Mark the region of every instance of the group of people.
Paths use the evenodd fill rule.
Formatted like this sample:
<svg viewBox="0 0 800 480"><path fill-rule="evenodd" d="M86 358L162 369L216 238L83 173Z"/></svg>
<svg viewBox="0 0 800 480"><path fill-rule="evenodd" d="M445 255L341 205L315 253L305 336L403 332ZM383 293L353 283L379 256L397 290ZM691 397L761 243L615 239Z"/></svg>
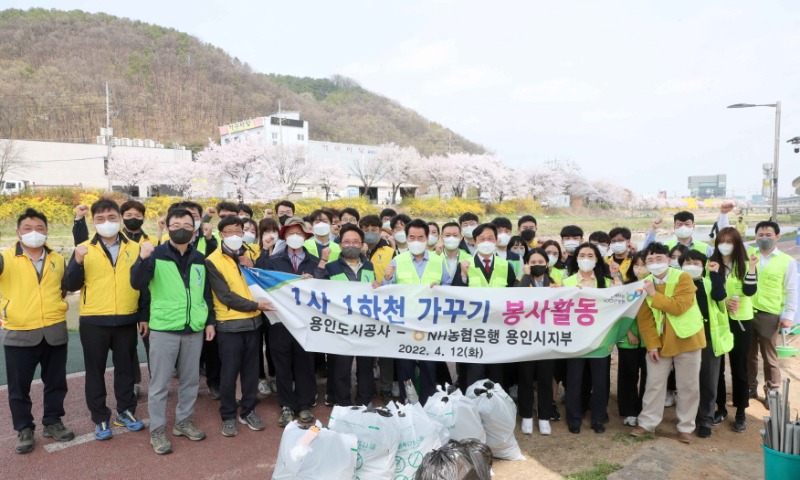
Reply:
<svg viewBox="0 0 800 480"><path fill-rule="evenodd" d="M622 226L586 234L577 224L562 227L559 240L538 241L536 218L524 214L515 224L503 216L484 222L471 211L441 225L386 209L379 215L362 215L355 209L320 209L303 218L296 216L293 202L280 201L257 222L249 206L227 202L206 209L192 201L176 202L159 221L155 236L142 231L146 209L141 202L101 199L90 206L78 205L73 230L76 247L68 261L47 245L47 217L30 208L17 218L18 243L0 254L0 307L13 427L18 432L17 453L33 451L35 422L31 413L30 386L38 364L44 386L43 436L66 442L75 436L62 422L66 391L66 292L79 292L80 336L86 369L85 397L98 440L111 439L113 424L135 432L145 427L135 414L141 374L136 344L141 340L148 355L150 442L156 454L170 454L173 445L167 433L167 395L174 376L178 378L178 397L172 433L198 442L207 436L192 421L202 370L211 398L220 401L221 435L236 436L238 423L256 431L267 427L255 409L260 399L275 393L281 412L277 425L315 421L318 374L326 378L325 405L367 405L378 398L408 400L406 387L417 374L420 380L419 400L424 403L441 383L452 383L462 389L484 377L509 388L518 401L522 434L533 434L535 416L540 434L551 434L551 421L560 420L558 385L563 385L567 428L578 435L588 409L593 431L602 434L609 419L611 357L531 361L512 364L458 364L454 372L442 362L306 352L281 323L272 324L267 317L275 308L270 302L254 300L239 267L256 267L310 278L369 283L375 288L390 284L448 285L461 287L516 288L566 287L605 288L641 281L646 296L635 322L618 345L617 411L634 436L652 434L661 422L665 406L676 405L678 440L689 443L694 432L705 438L728 417L724 354L729 358L735 431L744 432L749 399L758 397L758 353L763 357L763 394L781 385L775 345L779 329L791 327L797 305L796 261L777 247L781 227L770 220L757 223L755 246L747 248L739 231L727 223L732 206L723 204L713 245L695 239L693 213L679 212L673 216L675 239L657 243L658 220L639 249L631 242L631 230ZM114 367L115 415L108 406L104 374L110 350ZM95 233L90 234L85 216L90 215Z"/></svg>

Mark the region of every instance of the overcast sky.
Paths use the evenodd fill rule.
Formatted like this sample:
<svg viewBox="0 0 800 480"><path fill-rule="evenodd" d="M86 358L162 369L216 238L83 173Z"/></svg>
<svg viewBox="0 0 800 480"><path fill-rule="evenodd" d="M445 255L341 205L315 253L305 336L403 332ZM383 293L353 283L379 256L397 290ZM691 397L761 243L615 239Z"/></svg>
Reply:
<svg viewBox="0 0 800 480"><path fill-rule="evenodd" d="M665 189L670 195L687 193L688 175L728 174L728 188L738 195L760 192L761 164L773 162L775 109L766 107L732 110L724 108L733 103L782 103L780 196L793 194L792 180L800 175L800 157L785 140L800 135L800 7L795 0L645 1L468 1L464 0L170 1L32 1L0 0L0 4L20 8L39 7L103 12L178 29L222 48L260 72L319 77L340 73L356 79L363 87L391 98L487 147L512 165L533 167L555 157L577 161L587 178L611 180L646 195Z"/></svg>

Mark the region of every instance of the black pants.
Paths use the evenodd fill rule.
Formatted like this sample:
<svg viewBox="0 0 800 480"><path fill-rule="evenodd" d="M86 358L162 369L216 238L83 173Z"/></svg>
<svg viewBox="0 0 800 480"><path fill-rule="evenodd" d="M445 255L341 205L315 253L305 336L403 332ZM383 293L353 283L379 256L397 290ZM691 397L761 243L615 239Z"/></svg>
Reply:
<svg viewBox="0 0 800 480"><path fill-rule="evenodd" d="M264 324L262 328L262 335L261 346L259 352L259 378L263 379L267 378L267 374L271 377L275 378L275 366L271 354L271 350L269 346L269 333L271 326L268 319L264 318ZM267 367L265 371L265 360Z"/></svg>
<svg viewBox="0 0 800 480"><path fill-rule="evenodd" d="M730 320L730 329L733 335L734 341L732 350L727 354L730 363L732 382L732 400L734 407L744 409L749 407L749 389L747 363L752 334L752 321L744 321ZM724 356L721 360L716 402L718 410L727 410L726 402L725 363Z"/></svg>
<svg viewBox="0 0 800 480"><path fill-rule="evenodd" d="M43 404L44 408L42 423L45 427L60 422L65 413L64 408L64 400L68 390L66 376L67 345L52 346L43 341L36 346L30 347L22 347L4 346L6 369L8 381L8 396L14 430L20 431L26 428L34 429L30 391L31 385L37 365L41 365L41 376L44 386Z"/></svg>
<svg viewBox="0 0 800 480"><path fill-rule="evenodd" d="M646 361L646 348L640 347L638 348L618 348L618 370L617 397L618 401L619 415L623 417L637 417L641 411L642 407L642 401L645 389L647 376Z"/></svg>
<svg viewBox="0 0 800 480"><path fill-rule="evenodd" d="M424 405L428 398L434 394L436 390L436 378L437 362L429 361L421 361L405 359L395 359L395 364L400 391L400 397L403 402L407 399L404 381L413 380L415 367L419 367L420 385L420 390L418 393L420 403Z"/></svg>
<svg viewBox="0 0 800 480"><path fill-rule="evenodd" d="M335 374L336 370L335 364L339 356L332 354L324 354L326 358L325 368L326 374L326 393L331 401L335 402L337 398Z"/></svg>
<svg viewBox="0 0 800 480"><path fill-rule="evenodd" d="M352 406L351 392L352 366L354 357L356 362L356 376L357 382L356 405L368 405L376 395L376 391L373 370L373 366L375 361L375 357L358 357L337 355L335 359L335 367L334 372L335 386L334 390L336 395L333 399L337 405L344 406ZM329 363L332 355L328 355Z"/></svg>
<svg viewBox="0 0 800 480"><path fill-rule="evenodd" d="M236 396L236 389L237 377L240 381L242 395L240 403L241 407L239 415L246 418L258 403L257 395L258 389L258 363L260 356L259 350L262 331L258 329L253 331L231 333L225 332L218 332L216 336L221 362L220 385L220 414L223 421L236 418L237 409Z"/></svg>
<svg viewBox="0 0 800 480"><path fill-rule="evenodd" d="M313 354L305 351L289 332L283 324L273 324L270 331L270 346L275 364L279 406L291 408L293 412L299 412L310 408L315 401L316 385Z"/></svg>
<svg viewBox="0 0 800 480"><path fill-rule="evenodd" d="M132 324L114 327L80 324L79 331L86 371L85 382L85 397L92 421L96 424L111 421L111 411L106 403L107 394L105 380L105 373L109 351L111 351L114 368L114 391L117 412L121 413L127 410L134 414L137 403L134 391L134 370L138 368L138 362L133 361L137 343L137 324Z"/></svg>
<svg viewBox="0 0 800 480"><path fill-rule="evenodd" d="M443 385L448 384L453 385L454 383L448 366L446 362L436 362L437 366L436 379L436 385Z"/></svg>
<svg viewBox="0 0 800 480"><path fill-rule="evenodd" d="M607 382L607 367L608 357L603 358L576 358L567 360L566 396L567 420L570 427L580 428L585 412L582 400L582 388L585 366L589 368L591 380L591 390L589 406L591 413L592 424L601 423L607 419L607 402L609 386Z"/></svg>
<svg viewBox="0 0 800 480"><path fill-rule="evenodd" d="M505 364L482 364L460 363L457 365L458 375L458 383L462 393L466 393L467 388L479 380L488 379L495 383L499 384L505 388L508 388L504 383L504 372Z"/></svg>
<svg viewBox="0 0 800 480"><path fill-rule="evenodd" d="M210 341L204 340L201 355L201 359L200 363L204 366L207 386L219 388L220 382L221 363L217 339L216 337Z"/></svg>
<svg viewBox="0 0 800 480"><path fill-rule="evenodd" d="M518 367L513 370L518 371L518 393L519 413L522 418L533 418L534 381L536 381L536 388L538 392L537 411L539 420L550 420L552 416L553 398L553 374L555 366L555 360L539 360L522 362L514 364Z"/></svg>

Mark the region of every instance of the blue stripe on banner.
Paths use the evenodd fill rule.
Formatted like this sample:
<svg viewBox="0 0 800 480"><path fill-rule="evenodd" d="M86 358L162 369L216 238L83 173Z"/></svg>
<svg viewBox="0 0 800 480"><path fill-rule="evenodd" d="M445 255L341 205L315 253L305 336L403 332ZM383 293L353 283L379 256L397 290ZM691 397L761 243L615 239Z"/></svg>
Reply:
<svg viewBox="0 0 800 480"><path fill-rule="evenodd" d="M240 267L248 286L253 285L259 285L263 290L267 291L279 288L282 284L300 279L300 276L286 273L246 267Z"/></svg>

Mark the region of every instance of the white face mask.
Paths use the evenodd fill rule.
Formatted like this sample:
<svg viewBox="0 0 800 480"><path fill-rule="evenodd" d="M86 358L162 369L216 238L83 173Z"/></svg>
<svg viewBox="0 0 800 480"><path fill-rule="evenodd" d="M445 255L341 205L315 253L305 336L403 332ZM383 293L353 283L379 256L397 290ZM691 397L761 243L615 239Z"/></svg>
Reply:
<svg viewBox="0 0 800 480"><path fill-rule="evenodd" d="M603 245L596 245L600 253L601 257L603 257L607 256L609 249L610 248Z"/></svg>
<svg viewBox="0 0 800 480"><path fill-rule="evenodd" d="M256 235L254 233L250 232L244 232L243 237L243 242L246 243L250 244L254 243L256 239Z"/></svg>
<svg viewBox="0 0 800 480"><path fill-rule="evenodd" d="M423 253L426 249L426 242L415 241L413 242L409 242L408 245L409 252L413 255L419 255Z"/></svg>
<svg viewBox="0 0 800 480"><path fill-rule="evenodd" d="M662 274L666 272L669 267L668 263L655 263L647 265L648 271L652 274L657 276Z"/></svg>
<svg viewBox="0 0 800 480"><path fill-rule="evenodd" d="M230 251L234 252L238 252L242 246L243 242L243 237L236 235L228 237L223 239L223 243Z"/></svg>
<svg viewBox="0 0 800 480"><path fill-rule="evenodd" d="M682 270L690 275L695 280L701 277L704 269L700 266L692 265L686 265L682 267Z"/></svg>
<svg viewBox="0 0 800 480"><path fill-rule="evenodd" d="M559 259L560 258L556 255L552 255L548 254L548 265L549 267L553 267L557 262Z"/></svg>
<svg viewBox="0 0 800 480"><path fill-rule="evenodd" d="M496 244L492 242L486 241L487 242L482 242L477 245L477 251L481 254L486 256L494 254L496 250Z"/></svg>
<svg viewBox="0 0 800 480"><path fill-rule="evenodd" d="M511 249L512 252L516 254L520 257L521 260L524 255L525 251L524 249Z"/></svg>
<svg viewBox="0 0 800 480"><path fill-rule="evenodd" d="M473 225L469 225L462 228L462 234L467 238L472 239L473 237L473 231L477 227Z"/></svg>
<svg viewBox="0 0 800 480"><path fill-rule="evenodd" d="M102 237L110 238L115 236L119 233L120 227L120 222L111 222L107 221L100 224L96 224L95 227L98 234Z"/></svg>
<svg viewBox="0 0 800 480"><path fill-rule="evenodd" d="M510 241L511 237L509 234L505 233L500 233L498 236L497 245L502 247L506 247Z"/></svg>
<svg viewBox="0 0 800 480"><path fill-rule="evenodd" d="M575 240L568 240L564 242L564 247L566 251L570 254L574 253L574 252L580 244L579 241Z"/></svg>
<svg viewBox="0 0 800 480"><path fill-rule="evenodd" d="M439 237L436 235L430 235L427 242L428 246L433 246L437 244L438 242Z"/></svg>
<svg viewBox="0 0 800 480"><path fill-rule="evenodd" d="M596 260L587 258L585 259L578 259L577 264L578 262L578 267L581 271L585 272L589 272L593 271L596 265Z"/></svg>
<svg viewBox="0 0 800 480"><path fill-rule="evenodd" d="M44 245L46 241L47 236L36 231L34 231L21 235L20 238L22 244L30 248L38 248Z"/></svg>
<svg viewBox="0 0 800 480"><path fill-rule="evenodd" d="M278 234L276 233L266 233L262 236L262 240L265 239L269 239L274 242L277 240L278 236Z"/></svg>
<svg viewBox="0 0 800 480"><path fill-rule="evenodd" d="M294 249L298 249L302 247L305 241L304 235L298 234L291 234L286 239L286 243L289 248Z"/></svg>
<svg viewBox="0 0 800 480"><path fill-rule="evenodd" d="M323 237L329 235L331 230L331 225L323 222L319 222L313 226L313 233L317 236Z"/></svg>
<svg viewBox="0 0 800 480"><path fill-rule="evenodd" d="M720 252L723 256L730 256L734 249L734 245L729 243L721 243L717 245Z"/></svg>
<svg viewBox="0 0 800 480"><path fill-rule="evenodd" d="M680 239L685 239L691 237L693 233L693 228L691 227L686 226L682 226L675 230L676 236Z"/></svg>
<svg viewBox="0 0 800 480"><path fill-rule="evenodd" d="M405 244L407 239L406 234L404 231L399 231L394 233L394 238L396 242L401 244Z"/></svg>
<svg viewBox="0 0 800 480"><path fill-rule="evenodd" d="M382 228L384 229L391 230L391 226L389 221L388 221L384 223L383 222Z"/></svg>
<svg viewBox="0 0 800 480"><path fill-rule="evenodd" d="M675 259L672 259L670 262L669 266L672 268L678 269L682 269L681 268L679 261Z"/></svg>
<svg viewBox="0 0 800 480"><path fill-rule="evenodd" d="M194 223L194 228L195 230L199 230L202 226L202 220L195 220Z"/></svg>
<svg viewBox="0 0 800 480"><path fill-rule="evenodd" d="M626 241L623 241L619 242L615 242L610 245L610 248L613 253L618 255L623 253L628 250L627 249L627 243Z"/></svg>
<svg viewBox="0 0 800 480"><path fill-rule="evenodd" d="M461 240L459 237L444 237L443 241L445 249L450 250L455 250L459 247Z"/></svg>

